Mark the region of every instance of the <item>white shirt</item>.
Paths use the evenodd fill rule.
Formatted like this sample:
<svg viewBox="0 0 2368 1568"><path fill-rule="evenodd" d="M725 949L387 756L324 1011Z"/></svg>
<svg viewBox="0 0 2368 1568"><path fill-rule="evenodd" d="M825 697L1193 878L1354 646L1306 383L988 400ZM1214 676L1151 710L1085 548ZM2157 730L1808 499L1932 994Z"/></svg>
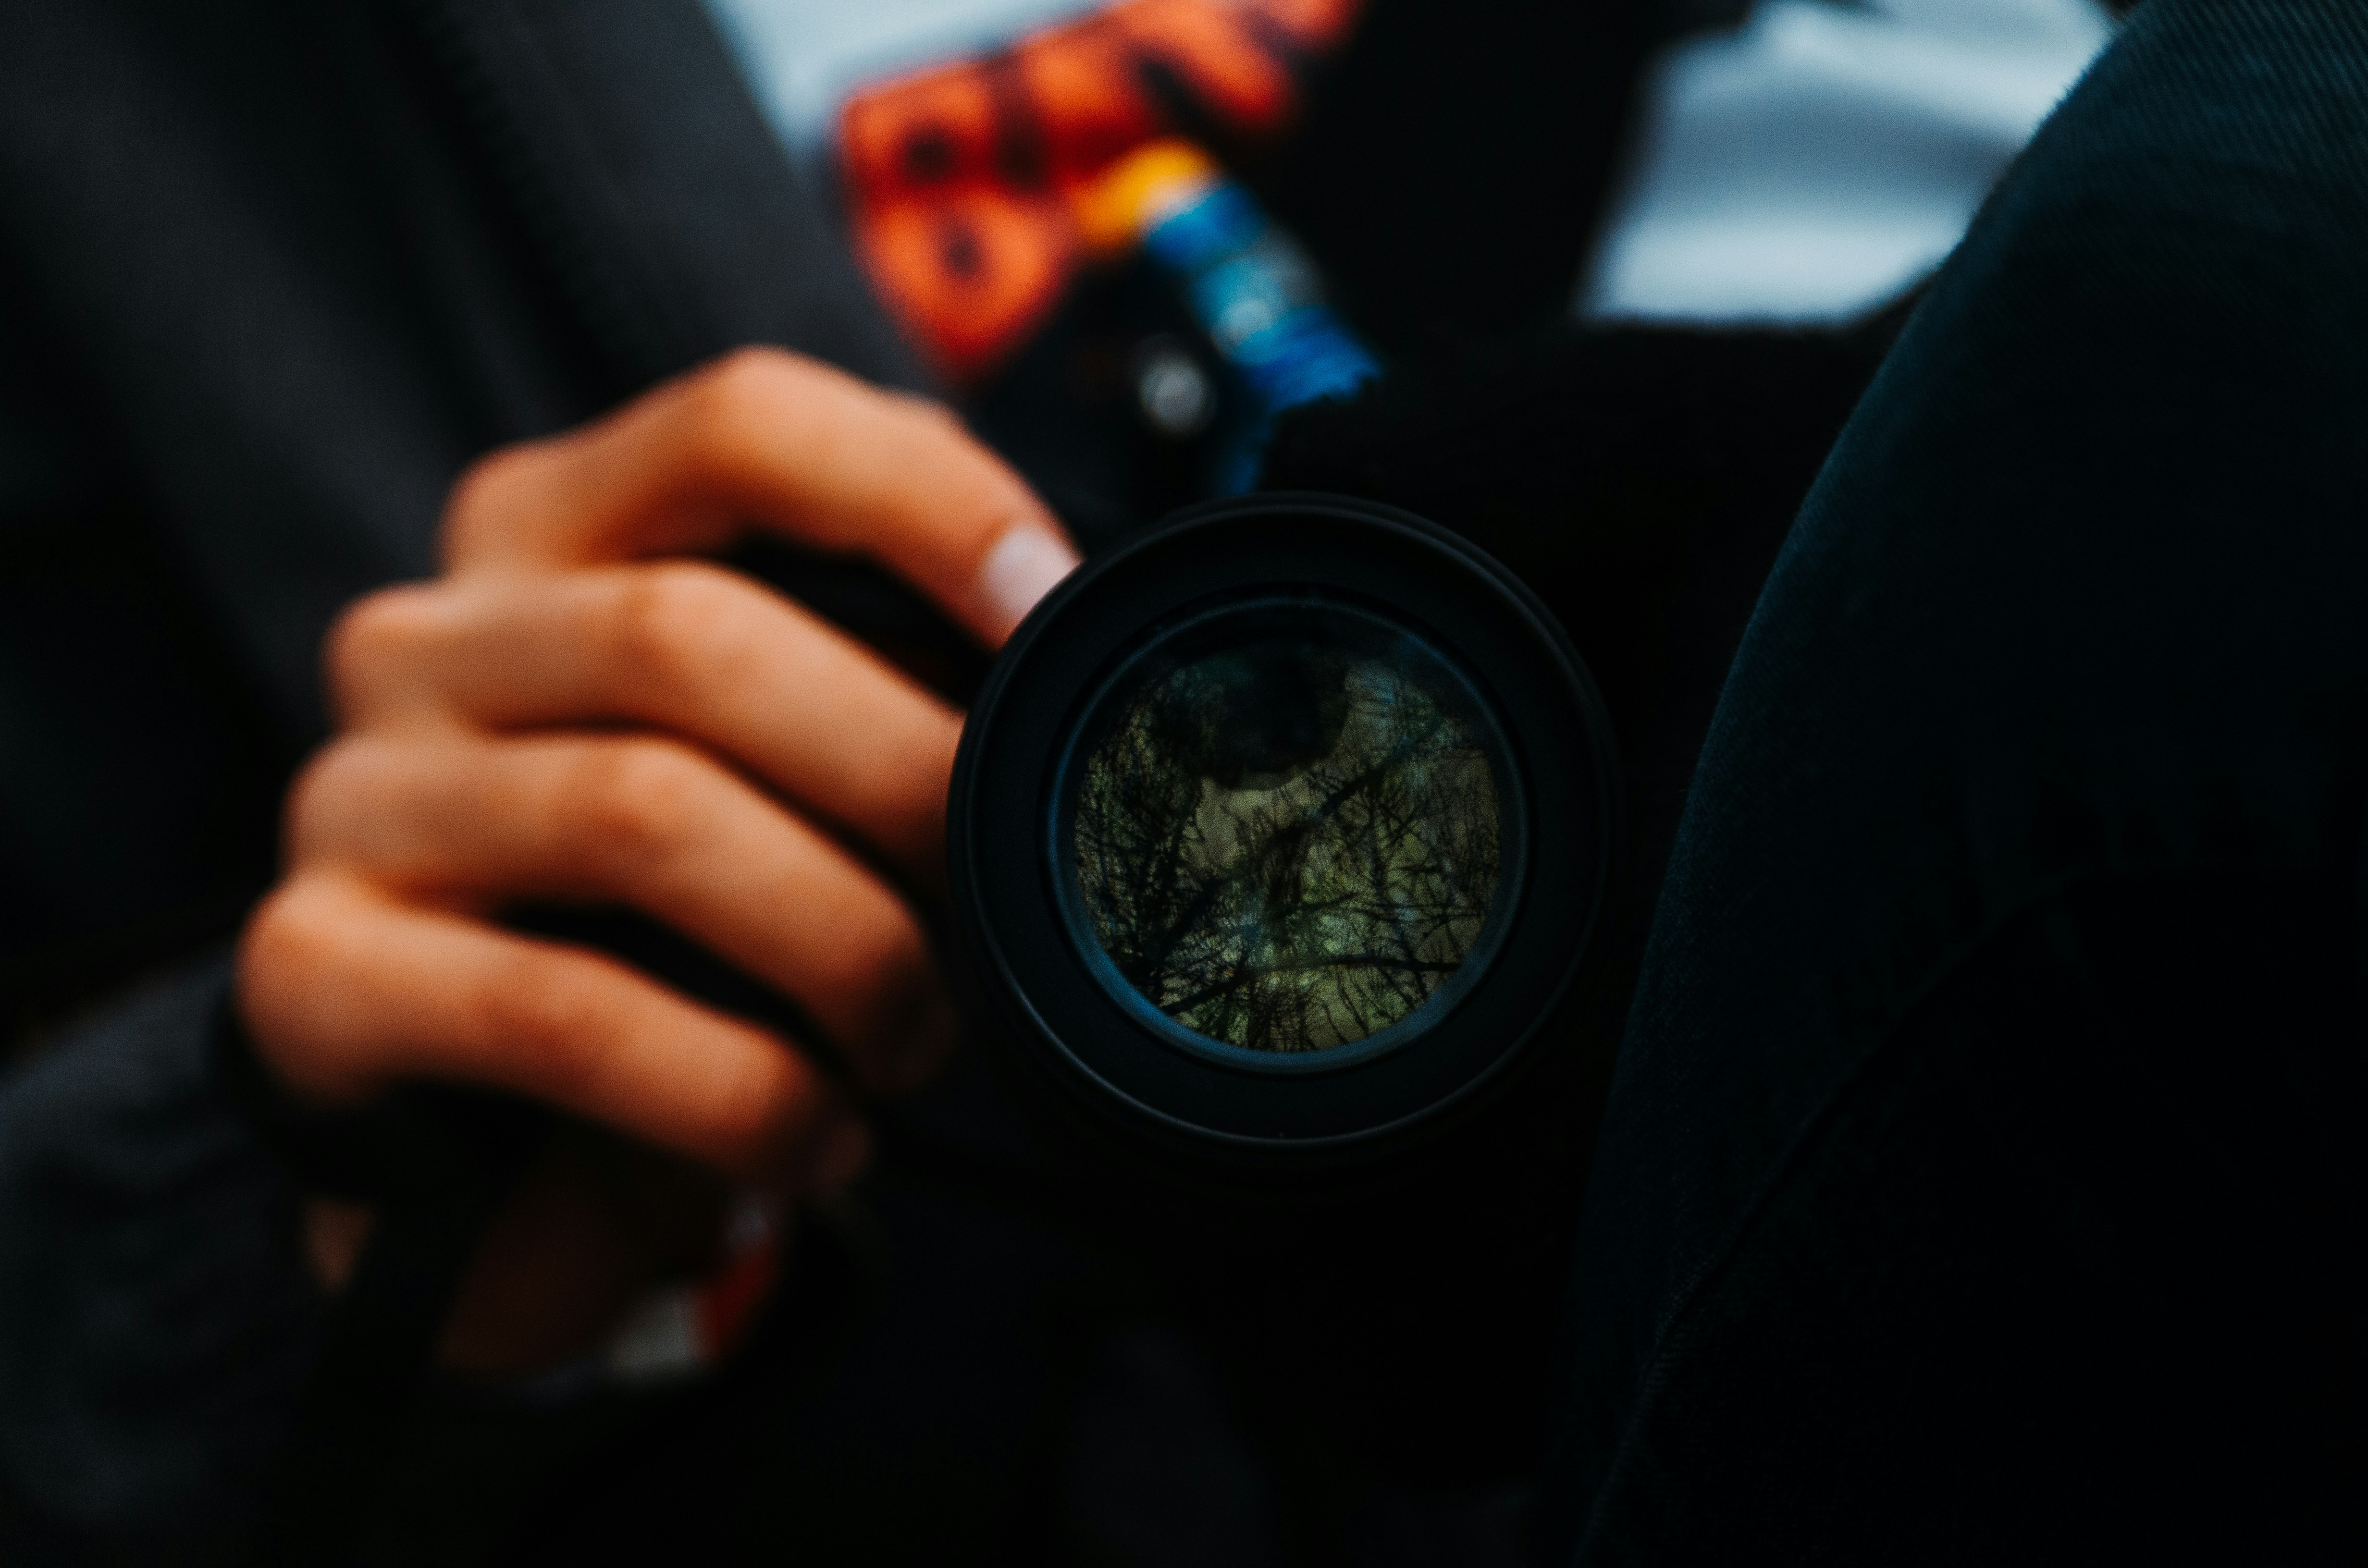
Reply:
<svg viewBox="0 0 2368 1568"><path fill-rule="evenodd" d="M709 11L775 131L793 155L805 159L827 149L843 100L869 84L1008 44L1045 26L1099 8L1104 0L704 0Z"/></svg>
<svg viewBox="0 0 2368 1568"><path fill-rule="evenodd" d="M1574 303L1581 317L1730 324L1842 323L1882 306L1934 268L1955 244L1996 179L2110 38L2113 23L2093 0L1873 0L1852 6L1805 0L1763 0L1743 28L1681 43L1660 62L1648 81L1637 155Z"/></svg>

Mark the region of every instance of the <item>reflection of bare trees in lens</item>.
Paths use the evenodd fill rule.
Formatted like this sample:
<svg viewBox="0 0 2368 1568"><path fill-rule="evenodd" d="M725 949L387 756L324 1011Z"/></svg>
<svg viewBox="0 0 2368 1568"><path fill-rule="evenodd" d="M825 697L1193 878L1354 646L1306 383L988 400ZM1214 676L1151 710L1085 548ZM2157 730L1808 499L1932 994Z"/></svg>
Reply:
<svg viewBox="0 0 2368 1568"><path fill-rule="evenodd" d="M1489 762L1460 722L1401 660L1351 660L1314 648L1272 645L1193 662L1151 683L1083 767L1074 839L1079 886L1097 936L1120 972L1163 1012L1201 1035L1259 1051L1315 1051L1364 1038L1410 1014L1458 967L1478 938L1496 892L1499 871L1498 804Z"/></svg>

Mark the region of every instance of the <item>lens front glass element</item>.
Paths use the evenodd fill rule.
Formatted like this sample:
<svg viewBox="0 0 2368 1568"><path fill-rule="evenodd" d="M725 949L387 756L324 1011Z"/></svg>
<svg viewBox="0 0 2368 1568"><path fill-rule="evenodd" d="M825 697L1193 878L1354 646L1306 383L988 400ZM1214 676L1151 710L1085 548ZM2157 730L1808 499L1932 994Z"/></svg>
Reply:
<svg viewBox="0 0 2368 1568"><path fill-rule="evenodd" d="M1066 775L1074 895L1104 957L1143 1002L1195 1036L1255 1053L1321 1053L1364 1040L1408 1017L1448 985L1482 943L1502 881L1502 744L1472 685L1418 636L1357 608L1300 601L1247 606L1210 616L1136 657L1104 693Z"/></svg>

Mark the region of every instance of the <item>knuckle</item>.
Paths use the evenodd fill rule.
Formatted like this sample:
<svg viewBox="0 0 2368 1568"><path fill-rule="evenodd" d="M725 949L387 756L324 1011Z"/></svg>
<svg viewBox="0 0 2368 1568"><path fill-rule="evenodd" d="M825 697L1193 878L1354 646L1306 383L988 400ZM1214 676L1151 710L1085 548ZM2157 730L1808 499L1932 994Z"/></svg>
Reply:
<svg viewBox="0 0 2368 1568"><path fill-rule="evenodd" d="M472 1031L500 1049L529 1052L541 1068L535 1075L548 1082L555 1073L564 1074L569 1063L579 1063L598 1042L604 1014L585 978L572 966L540 949L529 949L488 968L472 999L477 1020Z"/></svg>
<svg viewBox="0 0 2368 1568"><path fill-rule="evenodd" d="M288 980L315 973L334 946L328 913L305 881L300 879L284 882L268 893L251 914L239 943L239 970L245 990L260 987L277 994Z"/></svg>
<svg viewBox="0 0 2368 1568"><path fill-rule="evenodd" d="M543 446L530 441L500 449L479 459L461 473L449 493L439 532L442 556L448 561L467 553L480 539L496 527L507 509L507 499Z"/></svg>
<svg viewBox="0 0 2368 1568"><path fill-rule="evenodd" d="M964 447L972 446L974 440L968 426L951 406L940 400L917 393L900 393L893 395L892 406L899 410L919 429L935 437L951 437Z"/></svg>
<svg viewBox="0 0 2368 1568"><path fill-rule="evenodd" d="M722 358L687 383L680 410L689 437L713 459L728 460L741 455L769 415L779 413L786 397L794 397L811 374L804 363L777 347L742 347Z"/></svg>
<svg viewBox="0 0 2368 1568"><path fill-rule="evenodd" d="M637 738L609 743L591 748L564 788L562 807L586 849L602 858L621 864L664 858L681 849L706 805L711 783L704 766L684 747L664 740Z"/></svg>
<svg viewBox="0 0 2368 1568"><path fill-rule="evenodd" d="M357 949L349 928L352 908L315 879L298 876L277 887L252 913L239 937L234 960L234 983L239 1006L259 1051L299 1085L335 1091L362 1071L363 1063L345 1060L331 1017L337 1009L325 999L343 996L353 989Z"/></svg>
<svg viewBox="0 0 2368 1568"><path fill-rule="evenodd" d="M744 398L777 390L785 381L795 380L804 362L786 350L771 346L756 345L740 347L716 358L705 380L716 390L728 397Z"/></svg>
<svg viewBox="0 0 2368 1568"><path fill-rule="evenodd" d="M702 653L723 633L738 625L745 611L744 596L723 571L695 562L669 562L634 570L615 604L612 631L616 653L629 674L676 686L698 679Z"/></svg>
<svg viewBox="0 0 2368 1568"><path fill-rule="evenodd" d="M755 347L738 350L710 366L688 383L675 411L678 423L676 434L700 468L725 487L760 486L844 442L856 431L877 431L878 410L888 402L886 395L845 372L778 348ZM792 431L802 438L793 444L787 438Z"/></svg>
<svg viewBox="0 0 2368 1568"><path fill-rule="evenodd" d="M375 746L348 736L323 747L303 764L289 789L284 821L290 861L300 865L324 857L336 829L356 799L365 793L376 768Z"/></svg>
<svg viewBox="0 0 2368 1568"><path fill-rule="evenodd" d="M404 585L374 592L348 606L333 623L324 642L324 673L333 702L340 713L349 717L365 710L400 678L401 672L416 657L429 632L430 589L421 585Z"/></svg>

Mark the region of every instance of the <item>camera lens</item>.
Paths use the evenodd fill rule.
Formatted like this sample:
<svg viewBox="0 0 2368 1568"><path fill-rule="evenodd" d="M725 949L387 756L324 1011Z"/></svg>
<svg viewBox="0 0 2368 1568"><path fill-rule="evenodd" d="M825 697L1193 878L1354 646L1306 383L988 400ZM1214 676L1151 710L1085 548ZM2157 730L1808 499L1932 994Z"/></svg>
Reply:
<svg viewBox="0 0 2368 1568"><path fill-rule="evenodd" d="M1279 1058L1374 1047L1447 989L1483 942L1503 885L1498 730L1471 682L1422 638L1368 611L1301 597L1222 608L1161 639L1124 665L1087 715L1061 787L1064 820L1051 840L1071 926L1113 980L1190 1046Z"/></svg>
<svg viewBox="0 0 2368 1568"><path fill-rule="evenodd" d="M1611 736L1588 673L1553 619L1513 577L1465 540L1406 514L1336 496L1263 495L1193 509L1086 566L1040 606L1007 645L967 721L948 807L956 955L992 1047L1059 1113L1160 1158L1265 1167L1347 1162L1421 1141L1539 1048L1543 1024L1583 958L1608 879L1616 804Z"/></svg>

